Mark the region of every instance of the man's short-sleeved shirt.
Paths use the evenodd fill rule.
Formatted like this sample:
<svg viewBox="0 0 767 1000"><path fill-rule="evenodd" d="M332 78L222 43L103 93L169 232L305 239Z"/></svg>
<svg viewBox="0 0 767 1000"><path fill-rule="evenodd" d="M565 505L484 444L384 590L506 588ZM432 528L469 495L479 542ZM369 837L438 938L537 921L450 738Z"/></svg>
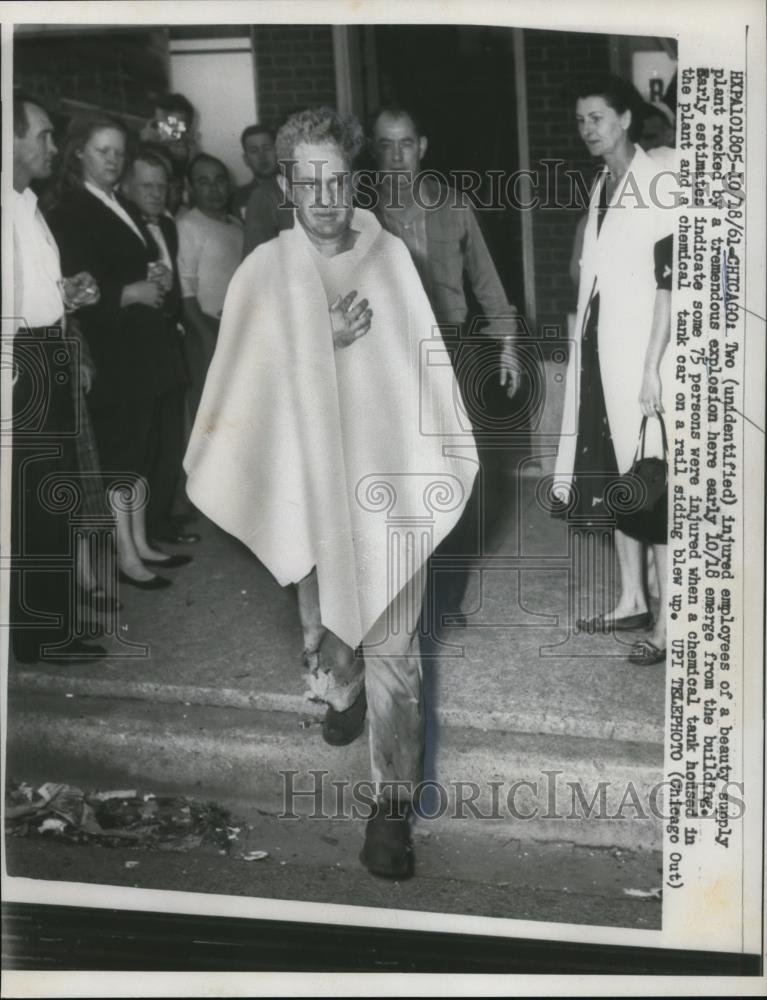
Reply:
<svg viewBox="0 0 767 1000"><path fill-rule="evenodd" d="M220 316L229 283L242 258L243 228L240 221L229 215L225 222L205 216L198 208L193 208L178 218L177 223L179 239L178 265L182 296L186 298L196 298L202 311L208 315L216 318Z"/></svg>

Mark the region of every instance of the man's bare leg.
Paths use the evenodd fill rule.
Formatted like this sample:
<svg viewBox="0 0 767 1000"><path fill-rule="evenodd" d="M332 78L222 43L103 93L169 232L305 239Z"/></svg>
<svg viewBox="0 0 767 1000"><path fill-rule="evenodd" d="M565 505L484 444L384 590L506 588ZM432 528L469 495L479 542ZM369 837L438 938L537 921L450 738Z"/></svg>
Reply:
<svg viewBox="0 0 767 1000"><path fill-rule="evenodd" d="M299 612L304 638L304 665L308 672L307 681L312 697L329 705L323 725L323 738L332 745L346 745L358 737L363 729L366 705L364 694L364 662L362 656L357 656L354 650L322 625L316 569L297 584Z"/></svg>

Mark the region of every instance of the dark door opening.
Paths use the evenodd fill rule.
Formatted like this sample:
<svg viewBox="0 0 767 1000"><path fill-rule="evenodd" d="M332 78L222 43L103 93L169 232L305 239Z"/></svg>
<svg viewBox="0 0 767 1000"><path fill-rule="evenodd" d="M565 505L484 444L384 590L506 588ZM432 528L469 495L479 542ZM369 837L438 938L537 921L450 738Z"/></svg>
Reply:
<svg viewBox="0 0 767 1000"><path fill-rule="evenodd" d="M519 167L519 152L513 29L486 26L422 25L409 26L394 25L365 28L362 75L366 82L365 109L369 118L376 107L389 104L415 108L429 143L421 168L439 172L451 185L460 187L460 175L472 173L480 180L472 195L476 215L509 300L524 314L521 215L508 204L506 181ZM470 415L481 459L483 483L481 509L483 549L505 530L517 464L530 448L525 407L526 390L510 401L499 381L498 344L481 337L463 343L456 371ZM482 315L467 287L470 317Z"/></svg>
<svg viewBox="0 0 767 1000"><path fill-rule="evenodd" d="M394 25L369 28L373 35L379 104L415 105L423 120L429 143L423 166L450 178L452 172L474 171L481 180L476 195L480 202L490 205L496 187L503 193L506 185L493 182L491 170L507 175L517 169L519 161L512 29L482 26L427 25L405 26ZM518 215L502 200L492 208L478 208L477 215L509 299L523 309L522 253L521 232Z"/></svg>

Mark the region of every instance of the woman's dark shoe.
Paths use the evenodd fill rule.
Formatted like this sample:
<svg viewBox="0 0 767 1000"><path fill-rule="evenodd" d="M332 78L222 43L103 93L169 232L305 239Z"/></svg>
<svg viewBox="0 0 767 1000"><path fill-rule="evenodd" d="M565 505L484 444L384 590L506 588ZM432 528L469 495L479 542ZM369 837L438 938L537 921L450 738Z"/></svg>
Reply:
<svg viewBox="0 0 767 1000"><path fill-rule="evenodd" d="M666 658L666 648L661 648L649 640L641 640L633 644L628 660L632 665L649 666L665 662Z"/></svg>
<svg viewBox="0 0 767 1000"><path fill-rule="evenodd" d="M410 834L409 815L409 806L385 801L376 805L375 811L367 823L363 848L359 856L361 862L368 871L380 877L395 879L408 879L414 875L414 856Z"/></svg>
<svg viewBox="0 0 767 1000"><path fill-rule="evenodd" d="M129 576L121 570L119 574L120 583L127 584L142 590L152 591L162 589L171 586L172 582L168 579L160 576L155 576L146 581L137 580Z"/></svg>
<svg viewBox="0 0 767 1000"><path fill-rule="evenodd" d="M350 708L343 711L337 711L329 704L322 725L322 736L326 743L333 746L344 746L353 742L363 732L367 704L364 686Z"/></svg>
<svg viewBox="0 0 767 1000"><path fill-rule="evenodd" d="M164 559L142 559L143 563L148 566L153 566L162 567L168 569L174 569L188 564L193 560L192 556L180 554L178 555L169 556Z"/></svg>
<svg viewBox="0 0 767 1000"><path fill-rule="evenodd" d="M578 629L592 633L608 633L614 631L621 631L644 630L652 627L653 621L651 613L649 611L615 619L610 619L601 614L588 619L579 618L575 621Z"/></svg>

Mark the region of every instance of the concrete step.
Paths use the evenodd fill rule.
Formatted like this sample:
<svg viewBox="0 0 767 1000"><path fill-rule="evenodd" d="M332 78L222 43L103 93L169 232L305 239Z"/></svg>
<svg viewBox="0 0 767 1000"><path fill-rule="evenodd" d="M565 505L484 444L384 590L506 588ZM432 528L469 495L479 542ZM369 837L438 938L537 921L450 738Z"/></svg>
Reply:
<svg viewBox="0 0 767 1000"><path fill-rule="evenodd" d="M461 827L499 837L600 846L660 848L662 821L652 817L648 796L661 780L665 682L663 666L641 670L628 663L627 652L636 635L592 636L572 630L574 618L600 609L582 607L574 583L586 563L562 525L545 515L535 501L534 483L521 480L489 553L472 571L464 607L469 627L450 631L450 641L422 650L427 701L436 729L427 754L427 775L445 783L446 802L434 790L428 802L432 812L445 812L435 828L457 813ZM175 585L156 594L120 588L124 608L108 627L108 659L64 667L11 665L9 775L31 779L34 761L39 778L75 782L199 788L217 801L240 799L279 812L286 780L278 772L292 770L295 789L313 785L312 770L325 772L325 810L335 811L334 782L369 780L369 760L365 739L345 749L330 749L321 739L318 726L323 709L306 702L301 665L302 640L293 588L281 588L249 551L202 518L194 527L204 536L190 565L170 573ZM587 819L570 782L595 809ZM297 800L297 813L311 811L312 800ZM605 553L590 553L601 567ZM622 818L613 818L625 797Z"/></svg>
<svg viewBox="0 0 767 1000"><path fill-rule="evenodd" d="M368 747L364 737L346 748L330 748L321 738L316 714L79 696L72 692L15 691L9 697L6 773L11 778L29 780L33 773L46 779L109 787L198 788L200 794L219 799L248 801L269 812L340 817L356 807L361 816L370 795ZM459 823L461 831L516 840L568 842L585 846L659 850L662 842L662 819L652 813L662 775L662 747L656 743L482 730L452 725L439 728L428 758L443 791L432 785L425 804L430 817L420 821L442 832Z"/></svg>
<svg viewBox="0 0 767 1000"><path fill-rule="evenodd" d="M468 628L447 630L447 641L422 652L433 712L441 725L544 735L662 743L664 736L664 667L638 668L627 662L631 644L642 633L621 633L614 636L575 634L573 618L603 609L582 605L574 582L588 561L560 522L550 519L535 501L534 483L520 482L490 555L471 571L463 609L468 618ZM174 586L156 593L121 587L122 609L108 629L109 658L101 662L48 667L13 665L8 675L11 688L95 697L133 699L307 714L301 665L302 640L293 588L281 588L248 550L201 517L194 527L203 536L190 565L169 573ZM590 553L601 568L605 553Z"/></svg>
<svg viewBox="0 0 767 1000"><path fill-rule="evenodd" d="M435 716L440 725L546 735L568 735L659 744L663 739L663 724L657 708L658 677L631 667L625 660L608 659L603 652L611 640L603 638L601 654L562 661L541 659L528 635L516 640L515 657L527 656L532 668L520 679L496 635L471 629L471 649L453 642L446 649L455 656L423 661L425 674L431 678ZM299 650L284 658L280 680L263 679L261 663L245 666L241 678L231 678L226 671L199 679L194 672L206 653L199 650L182 664L157 656L131 663L119 659L67 668L17 665L8 676L11 691L68 694L83 697L134 699L157 702L292 713L320 717L325 708L307 701ZM601 640L586 636L581 645L595 647ZM507 664L511 678L504 676Z"/></svg>

